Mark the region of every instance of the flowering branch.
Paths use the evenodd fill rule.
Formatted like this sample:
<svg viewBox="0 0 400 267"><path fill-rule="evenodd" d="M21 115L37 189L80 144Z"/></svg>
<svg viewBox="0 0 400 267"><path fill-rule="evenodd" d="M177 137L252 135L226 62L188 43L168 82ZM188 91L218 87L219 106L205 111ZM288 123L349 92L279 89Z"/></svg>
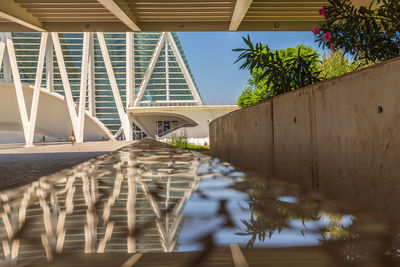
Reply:
<svg viewBox="0 0 400 267"><path fill-rule="evenodd" d="M344 0L329 0L330 6L324 6L319 10L319 14L324 17L324 21L314 27L312 31L316 37L316 41L320 46L329 48L332 50L341 49L347 54L352 55L355 59L365 61L367 64L374 63L400 56L400 1L384 0L373 0L371 4L367 7L362 6L357 9L350 1Z"/></svg>

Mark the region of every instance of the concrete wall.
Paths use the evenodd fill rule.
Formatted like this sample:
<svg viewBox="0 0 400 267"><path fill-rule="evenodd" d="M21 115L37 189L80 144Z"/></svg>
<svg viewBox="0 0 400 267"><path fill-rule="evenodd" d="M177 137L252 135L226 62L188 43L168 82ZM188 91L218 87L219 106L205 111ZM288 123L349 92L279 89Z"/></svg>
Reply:
<svg viewBox="0 0 400 267"><path fill-rule="evenodd" d="M314 188L330 196L358 202L366 207L374 206L380 209L390 206L397 205L396 211L400 212L400 129L400 59L398 58L366 69L285 94L251 107L235 111L217 119L210 124L210 137L211 153L240 167L278 178L298 182L308 188Z"/></svg>

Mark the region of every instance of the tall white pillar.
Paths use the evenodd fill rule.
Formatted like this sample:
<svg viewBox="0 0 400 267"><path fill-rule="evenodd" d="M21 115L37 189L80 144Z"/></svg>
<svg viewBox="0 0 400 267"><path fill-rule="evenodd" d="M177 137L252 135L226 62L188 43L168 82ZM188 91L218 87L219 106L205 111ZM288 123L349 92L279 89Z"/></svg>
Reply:
<svg viewBox="0 0 400 267"><path fill-rule="evenodd" d="M133 74L133 33L131 32L127 32L126 35L126 106L127 108L132 106L133 102L133 93L134 95L133 83L134 79Z"/></svg>
<svg viewBox="0 0 400 267"><path fill-rule="evenodd" d="M51 92L54 91L54 70L53 53L54 49L52 40L50 34L48 37L48 41L46 51L46 89Z"/></svg>
<svg viewBox="0 0 400 267"><path fill-rule="evenodd" d="M89 51L89 60L88 81L88 107L90 115L95 117L96 115L96 109L95 90L95 70L94 65L95 67L94 61L95 57L94 56L94 33L89 33L90 34Z"/></svg>

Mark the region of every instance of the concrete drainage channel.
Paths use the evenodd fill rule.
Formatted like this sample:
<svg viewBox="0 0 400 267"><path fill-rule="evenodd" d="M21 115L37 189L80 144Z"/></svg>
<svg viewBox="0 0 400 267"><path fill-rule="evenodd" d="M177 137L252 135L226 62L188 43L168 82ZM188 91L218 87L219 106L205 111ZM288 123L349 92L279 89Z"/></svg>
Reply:
<svg viewBox="0 0 400 267"><path fill-rule="evenodd" d="M3 264L10 265L95 266L264 266L268 263L274 266L293 266L293 262L302 263L306 266L350 266L354 264L371 263L381 265L398 263L398 259L389 252L400 247L396 240L388 241L388 235L395 237L399 233L397 225L392 221L359 212L356 208L343 206L315 193L306 194L297 185L271 179L267 180L238 171L231 165L196 152L179 149L150 139L145 139L49 176L22 187L0 193L1 211L0 231L3 249L0 254ZM363 246L368 241L381 246ZM367 227L372 225L379 225L384 227ZM356 255L369 255L362 258Z"/></svg>

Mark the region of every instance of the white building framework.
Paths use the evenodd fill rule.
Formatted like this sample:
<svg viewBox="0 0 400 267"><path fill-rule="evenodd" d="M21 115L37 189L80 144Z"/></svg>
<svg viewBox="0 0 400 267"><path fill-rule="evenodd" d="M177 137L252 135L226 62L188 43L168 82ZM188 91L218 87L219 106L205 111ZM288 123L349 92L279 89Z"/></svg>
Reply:
<svg viewBox="0 0 400 267"><path fill-rule="evenodd" d="M126 111L132 108L154 107L203 106L202 100L177 34L168 32L156 33L105 33L101 32L91 33L44 33L1 33L0 49L1 77L3 83L14 83L23 132L26 145L33 145L34 141L37 113L40 102L40 90L62 94L67 105L70 121L78 143L83 142L85 138L85 113L97 117L108 129L106 135L113 139L123 136L127 140L133 140L134 117ZM26 103L22 88L24 83L35 86L31 105ZM30 114L26 111L30 105Z"/></svg>

